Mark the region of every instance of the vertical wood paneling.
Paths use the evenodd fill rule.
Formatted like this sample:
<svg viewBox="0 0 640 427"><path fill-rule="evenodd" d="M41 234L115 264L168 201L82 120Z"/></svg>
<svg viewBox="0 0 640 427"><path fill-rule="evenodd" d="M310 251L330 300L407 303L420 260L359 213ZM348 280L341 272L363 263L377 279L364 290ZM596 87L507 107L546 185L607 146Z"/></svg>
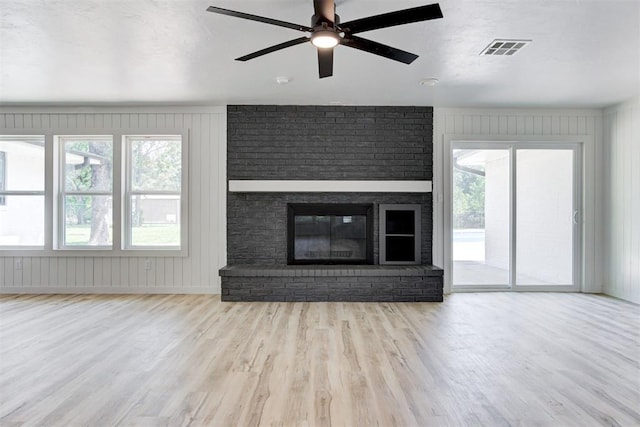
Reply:
<svg viewBox="0 0 640 427"><path fill-rule="evenodd" d="M57 259L51 258L49 260L49 272L43 272L44 279L49 281L48 285L54 288L59 286L63 286L59 280L58 281L59 274L58 276L58 271L60 263Z"/></svg>
<svg viewBox="0 0 640 427"><path fill-rule="evenodd" d="M31 258L27 257L25 257L24 259L23 257L22 280L22 285L26 287L27 286L31 286L32 284L32 276L31 271L32 265Z"/></svg>
<svg viewBox="0 0 640 427"><path fill-rule="evenodd" d="M507 119L507 131L504 133L511 135L516 135L518 134L517 129L517 122L516 117L510 115Z"/></svg>
<svg viewBox="0 0 640 427"><path fill-rule="evenodd" d="M608 109L605 116L605 138L607 142L605 146L605 158L608 163L606 182L609 198L605 206L607 248L605 255L607 259L606 266L604 291L608 294L640 304L640 224L638 220L640 209L640 128L640 99L636 97L633 101Z"/></svg>
<svg viewBox="0 0 640 427"><path fill-rule="evenodd" d="M635 185L632 189L632 194L640 195L640 107L636 106L631 118L632 122L632 132L631 143L633 151L633 164L637 166L633 168L631 182ZM632 297L635 302L640 302L640 226L637 219L633 222L634 228L633 234L634 240L631 257L635 264L632 270L631 290ZM632 213L635 213L634 218L638 218L638 214L640 211L640 196L632 197L633 201Z"/></svg>
<svg viewBox="0 0 640 427"><path fill-rule="evenodd" d="M192 197L190 199L190 224L193 228L193 232L191 232L189 244L189 257L181 263L181 275L176 282L178 286L192 282L192 271L196 262L201 262L200 257L199 248L200 242L203 237L199 232L200 225L202 216L201 207L200 181L202 172L201 163L203 159L199 158L203 144L191 144L189 150L191 175L192 179L190 181L191 187L189 191ZM184 124L191 130L191 135L194 141L202 140L202 135L200 127L201 119L200 114L193 114L188 116L187 120Z"/></svg>
<svg viewBox="0 0 640 427"><path fill-rule="evenodd" d="M119 269L120 273L120 283L123 288L135 287L134 286L135 281L131 280L131 277L129 271L129 258L118 258Z"/></svg>
<svg viewBox="0 0 640 427"><path fill-rule="evenodd" d="M4 258L3 266L2 285L4 286L8 286L13 283L14 260L12 257Z"/></svg>
<svg viewBox="0 0 640 427"><path fill-rule="evenodd" d="M20 257L18 258L14 258L14 261L19 258L22 263L22 268L18 269L17 268L14 272L13 277L14 282L21 286L23 285L23 280L24 262L24 258Z"/></svg>
<svg viewBox="0 0 640 427"><path fill-rule="evenodd" d="M67 281L66 273L67 269L67 259L62 257L56 259L57 269L57 286L66 287L72 287L71 283Z"/></svg>
<svg viewBox="0 0 640 427"><path fill-rule="evenodd" d="M174 262L173 258L165 258L164 261L162 274L164 279L164 286L169 287L173 287L175 283L174 276L173 268Z"/></svg>
<svg viewBox="0 0 640 427"><path fill-rule="evenodd" d="M178 287L182 284L182 272L184 263L183 263L181 259L175 258L173 260L174 267L173 272L174 272L173 279L173 286Z"/></svg>
<svg viewBox="0 0 640 427"><path fill-rule="evenodd" d="M444 249L444 196L451 190L444 187L444 175L449 170L445 167L448 157L443 146L445 135L467 136L471 139L479 137L536 137L552 137L583 136L592 142L592 146L584 148L584 190L585 221L583 290L589 292L598 292L602 291L603 251L602 245L596 249L596 242L603 234L601 206L604 200L604 189L602 185L602 110L571 111L567 110L525 110L463 109L435 108L434 113L434 210L433 253L434 264L445 267L445 291L450 292L450 282L447 278Z"/></svg>
<svg viewBox="0 0 640 427"><path fill-rule="evenodd" d="M149 132L154 130L181 129L189 132L189 249L186 257L75 257L53 256L22 257L22 270L15 269L16 256L0 256L0 292L32 292L49 290L53 292L107 292L220 293L218 271L225 259L224 210L219 209L225 202L226 175L218 172L224 168L226 155L224 146L226 115L223 108L209 109L188 109L173 111L127 111L66 113L57 111L25 113L0 112L0 132L5 134L20 133L26 130L54 134L85 132L92 129L116 133L138 130ZM151 259L151 269L145 269L146 259Z"/></svg>
<svg viewBox="0 0 640 427"><path fill-rule="evenodd" d="M161 287L160 283L157 279L156 270L158 262L159 259L155 258L152 259L150 259L150 269L145 271L147 272L146 273L147 277L146 276L147 284L146 282L147 287Z"/></svg>
<svg viewBox="0 0 640 427"><path fill-rule="evenodd" d="M211 218L213 214L211 210L210 199L208 196L211 192L211 167L203 163L200 168L200 197L201 202L200 211L201 214L200 225L201 234L207 236L211 235ZM200 275L199 280L201 284L207 276L206 271L208 263L212 261L211 256L210 243L202 239L200 243L199 258L200 256ZM201 118L201 138L211 141L211 117L202 115ZM201 157L207 159L211 158L211 153L212 149L211 144L201 145Z"/></svg>
<svg viewBox="0 0 640 427"><path fill-rule="evenodd" d="M39 286L51 286L51 283L48 281L50 265L50 259L48 258L40 258L40 271L37 273L40 275L40 279L38 285Z"/></svg>
<svg viewBox="0 0 640 427"><path fill-rule="evenodd" d="M31 279L30 284L35 287L41 286L41 258L31 258Z"/></svg>

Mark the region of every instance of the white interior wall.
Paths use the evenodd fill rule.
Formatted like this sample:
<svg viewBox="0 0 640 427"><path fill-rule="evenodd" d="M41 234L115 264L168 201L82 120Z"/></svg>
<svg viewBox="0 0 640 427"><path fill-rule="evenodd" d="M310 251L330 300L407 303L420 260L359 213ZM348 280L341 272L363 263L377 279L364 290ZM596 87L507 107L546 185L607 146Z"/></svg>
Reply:
<svg viewBox="0 0 640 427"><path fill-rule="evenodd" d="M225 182L226 120L224 108L194 109L129 109L91 110L15 109L0 111L0 132L7 134L15 133L52 134L91 129L145 129L183 127L190 130L190 231L188 257L153 257L151 270L144 270L144 257L107 257L25 256L0 254L0 292L147 292L219 293L218 268L225 264ZM606 293L640 303L640 266L639 245L640 227L632 214L639 211L639 198L631 195L640 193L640 169L631 165L640 163L640 108L638 99L605 111L604 119L600 110L513 110L436 108L434 112L434 264L444 266L444 139L449 135L490 140L494 136L585 136L593 141L593 148L585 154L585 242L584 291L599 292L602 281ZM600 163L603 152L603 119L605 123L607 187L603 187L604 170ZM595 243L604 241L604 229L600 224L607 218L607 248ZM606 279L602 261L606 253Z"/></svg>
<svg viewBox="0 0 640 427"><path fill-rule="evenodd" d="M12 292L25 293L48 292L78 293L87 292L112 293L220 293L218 269L226 264L226 107L192 108L98 108L84 109L46 108L32 109L24 108L0 109L0 134L46 134L51 142L51 135L91 132L98 134L113 132L120 133L151 133L169 129L184 130L189 136L189 243L187 256L91 256L90 252L83 256L65 256L63 252L47 253L43 256L31 251L22 253L18 251L0 252L0 292L7 293ZM150 260L150 269L145 269L146 260Z"/></svg>
<svg viewBox="0 0 640 427"><path fill-rule="evenodd" d="M604 293L640 304L640 98L636 98L605 111L605 138L607 142L605 150L605 164L607 191L605 199L606 239L606 272L604 280Z"/></svg>
<svg viewBox="0 0 640 427"><path fill-rule="evenodd" d="M454 140L472 142L535 140L566 142L580 141L584 143L583 162L584 183L583 202L583 226L584 230L582 283L581 290L585 292L601 292L603 268L604 246L595 242L602 242L603 232L602 202L604 198L602 159L603 111L596 109L577 110L559 109L493 109L471 108L434 108L434 176L433 180L434 202L434 223L433 260L434 264L445 268L445 292L451 292L451 284L449 266L450 239L445 237L445 231L450 225L450 218L445 217L445 204L451 191L444 186L449 184L450 163L449 156L445 149L447 143Z"/></svg>

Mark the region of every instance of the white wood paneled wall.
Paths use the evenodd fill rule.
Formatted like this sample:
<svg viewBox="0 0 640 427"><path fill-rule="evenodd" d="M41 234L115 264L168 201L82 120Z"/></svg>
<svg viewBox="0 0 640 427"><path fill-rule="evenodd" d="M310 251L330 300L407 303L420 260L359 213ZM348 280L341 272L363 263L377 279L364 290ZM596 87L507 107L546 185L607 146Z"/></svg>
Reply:
<svg viewBox="0 0 640 427"><path fill-rule="evenodd" d="M640 97L630 101L607 110L605 114L605 139L607 143L605 148L607 193L605 201L606 237L607 248L606 255L606 273L603 290L608 294L640 304Z"/></svg>
<svg viewBox="0 0 640 427"><path fill-rule="evenodd" d="M434 235L433 250L434 264L445 267L445 292L450 292L450 277L445 265L444 207L445 193L444 182L445 161L444 140L451 135L472 140L483 139L487 141L508 139L516 141L520 138L530 140L538 136L547 140L557 137L559 142L569 138L586 142L583 153L584 167L584 189L583 200L584 206L583 273L581 289L586 292L602 292L602 284L604 247L600 243L603 237L602 216L603 185L602 156L603 110L523 109L439 108L434 108L434 173L433 184L434 206Z"/></svg>
<svg viewBox="0 0 640 427"><path fill-rule="evenodd" d="M8 108L0 109L0 134L20 133L47 134L51 135L95 130L121 132L181 129L189 133L189 244L187 257L162 257L114 256L110 257L74 256L22 256L14 251L8 256L0 256L0 292L34 293L39 292L72 293L220 293L218 269L226 264L226 107L194 108L168 108L68 109L58 108L44 109ZM145 260L150 260L151 268L145 269Z"/></svg>

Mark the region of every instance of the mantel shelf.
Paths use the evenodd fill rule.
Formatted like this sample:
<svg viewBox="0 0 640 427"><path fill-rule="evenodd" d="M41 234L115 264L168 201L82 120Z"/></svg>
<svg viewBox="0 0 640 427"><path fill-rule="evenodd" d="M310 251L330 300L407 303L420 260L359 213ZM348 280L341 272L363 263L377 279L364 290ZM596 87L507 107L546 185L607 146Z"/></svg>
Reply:
<svg viewBox="0 0 640 427"><path fill-rule="evenodd" d="M383 192L406 193L428 193L432 192L432 181L426 180L360 180L362 181L354 180L229 180L229 192Z"/></svg>

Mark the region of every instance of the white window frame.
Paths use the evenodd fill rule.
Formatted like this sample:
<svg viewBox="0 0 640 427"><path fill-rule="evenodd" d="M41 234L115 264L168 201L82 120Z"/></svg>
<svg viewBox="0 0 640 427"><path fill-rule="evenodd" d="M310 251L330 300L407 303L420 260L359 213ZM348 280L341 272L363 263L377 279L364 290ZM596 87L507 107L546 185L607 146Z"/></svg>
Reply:
<svg viewBox="0 0 640 427"><path fill-rule="evenodd" d="M91 251L100 250L111 250L114 246L113 238L111 245L68 245L66 242L66 208L65 201L67 196L111 196L112 200L112 212L114 212L113 205L115 187L112 171L111 191L104 191L94 190L90 191L76 190L67 190L65 185L66 179L66 155L65 142L84 141L93 139L100 140L110 140L112 145L112 156L115 164L115 145L114 136L109 134L93 135L75 135L55 135L55 144L57 151L57 159L56 166L58 182L57 183L57 199L56 228L57 232L54 239L55 245L54 250L78 250L82 251L87 250ZM115 223L115 214L112 214L112 223Z"/></svg>
<svg viewBox="0 0 640 427"><path fill-rule="evenodd" d="M19 190L12 190L0 189L0 197L4 197L5 204L0 205L3 209L6 207L6 201L9 196L42 196L44 200L44 222L43 226L44 234L44 245L8 245L0 246L0 252L17 251L21 254L25 251L41 251L45 249L47 245L47 236L49 230L47 226L47 181L47 139L45 134L32 133L24 134L3 133L0 136L1 139L17 138L17 140L31 138L41 138L44 145L44 164L42 165L44 169L43 191ZM5 185L8 174L6 173L9 156L5 155Z"/></svg>
<svg viewBox="0 0 640 427"><path fill-rule="evenodd" d="M588 217L585 213L588 206L593 206L593 193L587 192L585 183L589 173L587 160L594 157L594 139L585 135L570 136L488 135L474 138L467 135L443 134L444 161L443 176L444 199L442 231L444 238L442 243L443 253L443 264L445 268L445 292L467 292L518 291L583 292L591 287L592 277L584 272L588 265L587 259L594 259L593 250L594 235L586 232L589 230ZM570 286L561 286L528 287L524 285L500 287L491 289L487 286L477 287L467 287L463 285L453 286L451 273L453 269L452 250L453 210L453 147L460 148L504 148L505 144L509 144L517 149L540 148L577 148L574 159L575 173L574 178L576 187L574 205L578 211L577 218L579 224L573 239L575 253L574 264L574 283ZM514 245L515 233L511 232L510 245ZM516 205L510 200L510 209ZM513 220L510 227L515 227ZM516 248L511 247L510 253Z"/></svg>
<svg viewBox="0 0 640 427"><path fill-rule="evenodd" d="M189 185L188 181L189 171L189 143L190 133L188 128L140 128L84 128L74 129L72 133L65 129L50 129L44 132L39 128L15 130L2 128L0 137L13 137L20 138L33 137L44 138L45 158L44 162L45 174L44 191L3 191L3 195L33 195L44 196L45 211L44 238L44 246L0 246L0 256L11 257L31 256L36 257L121 257L125 256L169 258L168 257L184 258L189 256ZM125 187L124 182L126 169L124 135L133 136L180 136L182 140L182 172L180 248L166 246L155 249L144 247L125 249L123 233L125 217L124 202ZM60 217L59 200L59 150L56 143L58 136L70 136L79 137L89 135L107 135L113 137L113 229L112 248L99 248L88 246L79 247L75 246L60 250L58 242Z"/></svg>
<svg viewBox="0 0 640 427"><path fill-rule="evenodd" d="M6 206L6 196L2 195L4 191L6 186L7 176L7 153L4 151L0 151L0 163L1 167L0 172L0 207Z"/></svg>
<svg viewBox="0 0 640 427"><path fill-rule="evenodd" d="M163 254L171 251L186 256L188 242L188 145L186 135L179 133L129 133L122 136L123 158L123 180L124 184L121 201L122 211L120 216L122 220L122 250L148 254ZM141 138L155 140L178 140L181 145L181 191L155 191L151 190L137 191L132 190L132 142ZM180 246L133 246L132 241L132 218L131 213L132 209L131 200L134 195L149 195L180 196Z"/></svg>

